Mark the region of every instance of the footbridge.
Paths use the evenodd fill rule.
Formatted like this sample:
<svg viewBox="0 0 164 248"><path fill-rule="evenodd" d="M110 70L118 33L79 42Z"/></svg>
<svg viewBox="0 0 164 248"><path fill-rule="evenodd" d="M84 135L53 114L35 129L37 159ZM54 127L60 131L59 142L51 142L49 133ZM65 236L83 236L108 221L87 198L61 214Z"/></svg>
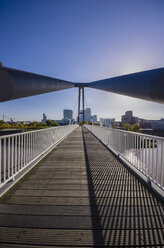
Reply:
<svg viewBox="0 0 164 248"><path fill-rule="evenodd" d="M164 142L163 138L118 130L93 126L80 127L76 125L62 126L44 130L4 136L0 136L0 157L1 175L0 179L1 187L0 210L0 247L19 247L23 248L61 247L164 247L164 203L163 199L164 187Z"/></svg>

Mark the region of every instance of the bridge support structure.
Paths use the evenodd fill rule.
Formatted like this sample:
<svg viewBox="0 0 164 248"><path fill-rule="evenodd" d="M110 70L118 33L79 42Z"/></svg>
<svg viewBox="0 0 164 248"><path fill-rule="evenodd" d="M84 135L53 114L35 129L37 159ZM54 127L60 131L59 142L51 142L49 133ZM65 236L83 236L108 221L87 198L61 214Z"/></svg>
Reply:
<svg viewBox="0 0 164 248"><path fill-rule="evenodd" d="M84 88L88 86L88 85L89 84L85 83L80 84L82 83L77 83L76 82L75 87L78 87L79 88L78 99L78 125L80 122L80 116L82 113L82 123L84 123L85 119L85 112L84 107L85 109L84 98ZM82 111L81 108L81 102L82 104Z"/></svg>
<svg viewBox="0 0 164 248"><path fill-rule="evenodd" d="M78 125L80 122L80 116L82 113L82 121L84 124L85 117L84 102L84 87L79 86L81 87L79 87L78 102ZM80 109L81 107L81 97L82 99L82 110Z"/></svg>

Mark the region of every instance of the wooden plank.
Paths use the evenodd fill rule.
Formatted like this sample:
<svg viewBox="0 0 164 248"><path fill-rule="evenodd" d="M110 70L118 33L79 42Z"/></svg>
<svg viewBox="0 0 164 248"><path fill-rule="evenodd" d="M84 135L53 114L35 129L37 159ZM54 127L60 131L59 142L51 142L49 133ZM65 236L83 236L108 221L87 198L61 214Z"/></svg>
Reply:
<svg viewBox="0 0 164 248"><path fill-rule="evenodd" d="M20 189L24 190L29 189L37 190L39 187L39 189L43 189L47 188L45 189L56 190L68 190L66 191L71 190L88 190L88 185L86 184L59 184L61 185L57 184L52 184L54 183L48 184L41 184L38 186L39 185L34 183L32 184L23 183L21 184L20 185L16 187L16 189Z"/></svg>
<svg viewBox="0 0 164 248"><path fill-rule="evenodd" d="M35 175L31 175L31 180L34 179L44 180L49 179L55 179L53 180L59 179L63 180L68 179L68 175L61 174L61 175L52 176L44 175L46 176L42 175L42 176L37 175L39 176ZM79 176L75 175L71 175L69 176L70 180L85 180L86 176L80 175Z"/></svg>
<svg viewBox="0 0 164 248"><path fill-rule="evenodd" d="M41 228L47 229L51 228L52 229L74 229L79 230L83 229L87 230L94 229L94 230L99 229L101 224L102 230L111 230L118 229L116 230L129 229L136 229L134 230L143 229L161 229L164 231L163 217L161 216L158 217L158 223L155 222L157 216L145 216L147 217L142 216L138 217L124 216L110 216L110 220L108 222L106 217L101 217L101 223L99 223L100 216L94 216L94 219L90 216L57 216L35 215L22 215L4 214L0 214L0 226L7 227ZM8 220L6 223L6 218Z"/></svg>
<svg viewBox="0 0 164 248"><path fill-rule="evenodd" d="M14 228L2 227L0 230L0 237L1 243L6 243L6 237L8 237L7 243L15 244L46 245L54 245L77 246L79 245L88 246L92 245L100 247L109 246L118 247L124 247L128 246L135 247L134 241L142 247L159 246L164 243L163 233L161 229L151 230L120 230L109 230L106 232L105 230L101 232L98 230L94 230L96 238L94 236L92 230L72 230L62 229L58 230L54 229L38 229L18 228ZM158 241L154 240L154 236L159 237Z"/></svg>
<svg viewBox="0 0 164 248"><path fill-rule="evenodd" d="M35 245L37 246L33 245L18 244L8 244L2 243L4 244L0 244L0 247L11 248L44 248L42 247L47 248L68 248L68 246L62 246L64 245L60 246L58 246L54 245L56 246L50 245L52 246L47 246L43 245L45 246L41 246ZM79 246L77 247L78 246L73 246L73 248L80 248Z"/></svg>
<svg viewBox="0 0 164 248"><path fill-rule="evenodd" d="M127 185L127 181L125 178L124 180L118 179L113 179L113 180L111 183L112 178L110 177L105 179L100 179L98 178L94 181L90 180L92 179L87 180L81 179L66 179L60 178L62 179L57 178L53 178L47 179L41 178L43 179L35 178L36 179L27 178L26 183L38 183L38 186L41 183L46 183L61 184L59 183L63 184L67 183L68 184L85 184L90 185L88 184L97 185L105 185L103 184L110 185ZM128 184L129 185L131 185L131 187L135 186L136 184L137 183L132 180L130 181L129 179Z"/></svg>
<svg viewBox="0 0 164 248"><path fill-rule="evenodd" d="M84 197L107 198L111 198L115 197L120 198L120 197L129 198L127 197L136 198L140 198L145 197L152 198L152 195L150 195L146 192L130 191L126 191L126 192L119 190L121 191L108 191L108 189L99 190L99 189L95 191L81 190L73 190L75 189L69 190L64 190L60 189L56 190L52 189L52 190L44 188L44 189L37 188L39 189L34 189L30 190L26 189L23 190L19 189L14 190L14 195L17 196L40 196L38 197L42 196L49 197L47 196L54 197L70 197ZM8 195L12 195L13 193L11 190Z"/></svg>
<svg viewBox="0 0 164 248"><path fill-rule="evenodd" d="M71 246L64 246L63 245L61 246L62 245L58 246L54 245L56 246L50 245L52 246L47 246L43 245L45 246L41 246L35 245L37 246L33 245L18 244L4 244L3 242L2 247L11 248L16 248L14 247L19 248L44 248L42 247L47 248L67 248ZM79 248L82 246L73 246L73 248Z"/></svg>
<svg viewBox="0 0 164 248"><path fill-rule="evenodd" d="M155 201L151 201L150 198L145 199L144 197L140 198L141 197L136 198L122 197L115 197L111 198L105 197L107 198L100 197L94 198L96 197L91 198L85 197L56 197L34 196L27 197L23 196L8 195L0 201L0 203L15 204L27 204L48 205L59 205L57 206L64 205L72 205L70 206L76 205L89 206L97 204L99 206L147 206L151 204L153 206L157 206L159 202Z"/></svg>
<svg viewBox="0 0 164 248"><path fill-rule="evenodd" d="M164 225L163 221L164 209L163 203L155 196L129 171L92 135L86 130L82 133L79 127L58 146L26 176L6 195L0 201L0 246L5 247L60 247L123 247L162 247L164 244L163 238L164 234Z"/></svg>
<svg viewBox="0 0 164 248"><path fill-rule="evenodd" d="M59 206L39 205L29 205L27 204L23 205L18 205L0 204L0 214L7 214L28 215L43 215L70 216L98 216L105 217L116 216L121 217L121 216L125 217L132 216L130 217L151 216L164 216L164 208L161 208L163 207L158 205L156 206L149 206L151 205L145 206L103 206L103 208L99 208L97 212L97 206L93 205L91 210L91 206L66 206L66 205L58 207Z"/></svg>
<svg viewBox="0 0 164 248"><path fill-rule="evenodd" d="M55 184L59 184L57 185L61 184L63 185L64 184L79 184L79 185L81 184L88 185L88 181L86 180L68 179L57 179L59 180L55 179L30 179L30 178L26 180L26 183L30 183L29 184L33 183L37 183L38 185L41 184L52 184L50 183ZM107 182L103 182L106 184L107 184Z"/></svg>

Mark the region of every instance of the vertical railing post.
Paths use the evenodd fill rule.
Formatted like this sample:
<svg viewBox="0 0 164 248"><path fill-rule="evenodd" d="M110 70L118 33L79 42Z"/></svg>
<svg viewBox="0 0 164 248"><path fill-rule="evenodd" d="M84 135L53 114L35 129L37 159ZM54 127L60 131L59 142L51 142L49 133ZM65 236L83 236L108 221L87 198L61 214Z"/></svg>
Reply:
<svg viewBox="0 0 164 248"><path fill-rule="evenodd" d="M4 159L3 164L3 180L5 183L6 179L6 169L7 171L6 164L6 138L4 138L4 142L3 146L4 144L3 153L3 161Z"/></svg>
<svg viewBox="0 0 164 248"><path fill-rule="evenodd" d="M10 177L10 172L11 174L10 169L10 136L8 139L8 180Z"/></svg>
<svg viewBox="0 0 164 248"><path fill-rule="evenodd" d="M2 147L2 141L0 137L0 186L2 182L2 156L1 152L2 150L1 145Z"/></svg>

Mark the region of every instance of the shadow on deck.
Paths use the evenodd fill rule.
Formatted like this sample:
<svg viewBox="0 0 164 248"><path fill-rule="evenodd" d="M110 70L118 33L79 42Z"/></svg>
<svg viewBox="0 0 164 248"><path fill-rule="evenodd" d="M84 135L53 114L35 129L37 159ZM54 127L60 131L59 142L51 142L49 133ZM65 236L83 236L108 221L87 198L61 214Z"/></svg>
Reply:
<svg viewBox="0 0 164 248"><path fill-rule="evenodd" d="M163 220L164 212L164 204L151 192L100 143L90 132L85 129L78 128L70 135L45 158L6 194L0 201L0 245L4 247L102 247L164 247L164 224Z"/></svg>

